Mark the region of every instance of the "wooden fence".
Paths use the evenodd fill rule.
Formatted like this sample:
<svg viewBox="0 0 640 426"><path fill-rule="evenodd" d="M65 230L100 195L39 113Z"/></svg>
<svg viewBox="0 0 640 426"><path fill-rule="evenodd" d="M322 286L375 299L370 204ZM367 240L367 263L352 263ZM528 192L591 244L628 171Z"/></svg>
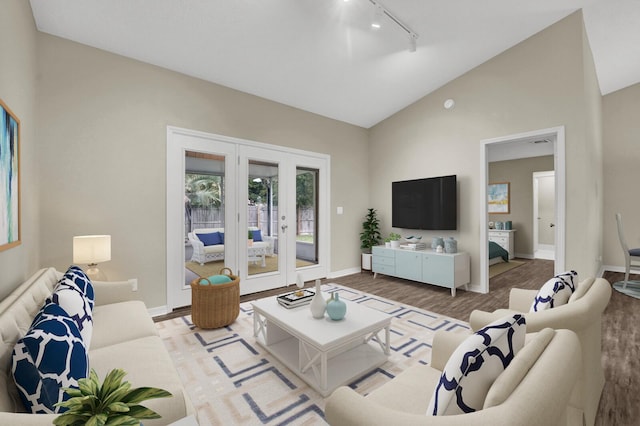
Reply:
<svg viewBox="0 0 640 426"><path fill-rule="evenodd" d="M223 209L218 207L208 208L199 208L191 208L189 211L185 210L185 240L187 237L187 233L194 229L205 228L224 228L224 218ZM260 228L263 234L268 235L268 223L269 217L267 213L267 204L248 205L248 226L255 226ZM313 208L308 208L299 210L297 221L297 235L313 235L315 232L315 212ZM277 206L272 213L272 230L271 235L277 235L278 219L279 218Z"/></svg>

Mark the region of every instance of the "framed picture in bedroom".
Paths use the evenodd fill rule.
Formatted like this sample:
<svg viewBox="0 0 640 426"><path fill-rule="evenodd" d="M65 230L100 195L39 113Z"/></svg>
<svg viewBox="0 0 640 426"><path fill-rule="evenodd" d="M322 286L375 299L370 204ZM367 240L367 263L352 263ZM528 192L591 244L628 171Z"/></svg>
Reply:
<svg viewBox="0 0 640 426"><path fill-rule="evenodd" d="M0 98L0 252L21 244L20 202L20 121Z"/></svg>
<svg viewBox="0 0 640 426"><path fill-rule="evenodd" d="M487 201L489 214L510 214L510 182L497 182L488 184L488 199Z"/></svg>

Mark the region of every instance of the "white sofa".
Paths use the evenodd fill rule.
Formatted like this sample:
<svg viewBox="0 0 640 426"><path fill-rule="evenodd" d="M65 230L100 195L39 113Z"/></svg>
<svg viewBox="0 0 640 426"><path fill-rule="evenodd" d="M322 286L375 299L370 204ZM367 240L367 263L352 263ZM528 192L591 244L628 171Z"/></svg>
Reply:
<svg viewBox="0 0 640 426"><path fill-rule="evenodd" d="M162 388L172 393L172 397L146 401L142 404L159 413L163 418L143 421L145 425L166 425L195 413L171 359L143 302L134 300L130 282L93 282L95 297L95 306L93 310L93 330L90 347L88 351L89 367L95 369L101 380L112 368L122 368L127 372L125 379L135 387L149 386ZM37 414L25 413L11 371L12 350L18 340L25 335L34 317L63 274L51 267L38 271L3 300L0 304L0 333L1 337L0 360L0 425L51 425L56 414Z"/></svg>
<svg viewBox="0 0 640 426"><path fill-rule="evenodd" d="M512 289L510 293L509 308L488 312L476 310L471 313L469 322L474 331L497 319L509 315L520 313L525 316L528 332L535 332L547 327L569 329L576 333L581 343L583 361L579 378L571 397L570 404L577 413L575 425L594 425L605 378L602 363L601 345L602 315L608 304L611 296L611 286L608 281L602 278L588 278L578 283L567 304L537 312L528 312L538 290Z"/></svg>
<svg viewBox="0 0 640 426"><path fill-rule="evenodd" d="M333 426L444 425L541 426L562 425L567 423L567 402L578 375L580 355L580 345L575 333L567 330L546 329L542 332L526 335L524 348L519 351L510 364L497 378L490 389L483 409L468 414L436 416L426 415L429 402L444 367L451 354L467 335L463 333L438 332L434 335L431 364L412 366L365 397L348 387L340 387L328 398L325 409L326 420Z"/></svg>
<svg viewBox="0 0 640 426"><path fill-rule="evenodd" d="M202 265L208 262L224 259L224 244L209 245L205 245L199 237L198 239L198 234L205 234L217 232L224 233L224 228L200 228L188 233L188 239L192 246L193 250L191 261ZM273 256L274 252L274 237L262 236L263 241L253 242L249 249L250 260L254 261L259 258L262 260L262 266L265 267L265 256ZM253 231L260 229L255 227L249 227L248 230Z"/></svg>

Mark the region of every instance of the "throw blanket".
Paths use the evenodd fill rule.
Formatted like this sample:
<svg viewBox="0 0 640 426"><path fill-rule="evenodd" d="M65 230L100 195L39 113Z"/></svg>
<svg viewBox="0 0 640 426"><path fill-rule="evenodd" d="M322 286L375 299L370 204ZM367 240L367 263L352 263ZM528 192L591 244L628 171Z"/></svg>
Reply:
<svg viewBox="0 0 640 426"><path fill-rule="evenodd" d="M489 241L489 259L492 259L498 257L502 257L502 259L506 262L510 261L509 260L509 256L508 252L501 247L501 246L496 243L492 241Z"/></svg>

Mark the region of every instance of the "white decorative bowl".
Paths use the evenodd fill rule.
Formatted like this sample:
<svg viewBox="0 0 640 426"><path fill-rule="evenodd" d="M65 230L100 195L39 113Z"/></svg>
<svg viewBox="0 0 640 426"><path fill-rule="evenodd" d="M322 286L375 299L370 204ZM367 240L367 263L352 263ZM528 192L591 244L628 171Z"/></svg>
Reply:
<svg viewBox="0 0 640 426"><path fill-rule="evenodd" d="M422 237L413 236L409 236L404 238L406 242L411 243L415 243L413 244L420 242Z"/></svg>

